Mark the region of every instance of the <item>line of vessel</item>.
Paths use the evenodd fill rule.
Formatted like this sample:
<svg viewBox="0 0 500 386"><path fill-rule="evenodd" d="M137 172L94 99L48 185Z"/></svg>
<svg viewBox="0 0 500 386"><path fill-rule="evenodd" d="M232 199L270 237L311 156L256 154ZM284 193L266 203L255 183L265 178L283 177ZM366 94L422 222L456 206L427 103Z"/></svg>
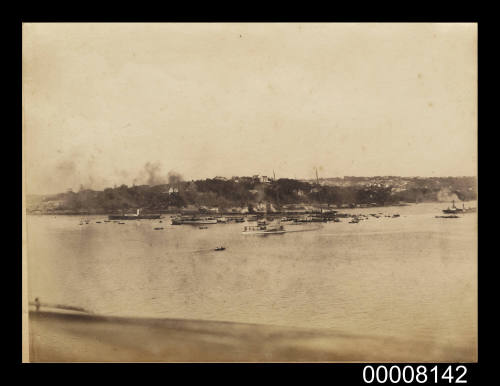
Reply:
<svg viewBox="0 0 500 386"><path fill-rule="evenodd" d="M185 216L181 216L179 217L172 218L171 223L173 225L179 225L188 224L192 225L209 224L216 224L218 220L212 217L207 217Z"/></svg>

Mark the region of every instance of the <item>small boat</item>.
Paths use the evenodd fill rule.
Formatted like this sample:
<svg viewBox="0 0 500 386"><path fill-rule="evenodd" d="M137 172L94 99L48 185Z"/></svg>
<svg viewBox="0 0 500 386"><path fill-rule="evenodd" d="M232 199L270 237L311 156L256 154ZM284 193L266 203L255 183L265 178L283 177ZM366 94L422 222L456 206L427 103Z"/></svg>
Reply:
<svg viewBox="0 0 500 386"><path fill-rule="evenodd" d="M208 226L200 226L199 229L208 229Z"/></svg>
<svg viewBox="0 0 500 386"><path fill-rule="evenodd" d="M126 224L123 222L118 222L118 224Z"/></svg>
<svg viewBox="0 0 500 386"><path fill-rule="evenodd" d="M97 224L100 224L102 222L100 221L96 221Z"/></svg>
<svg viewBox="0 0 500 386"><path fill-rule="evenodd" d="M162 230L165 228L161 227L155 227L154 230Z"/></svg>
<svg viewBox="0 0 500 386"><path fill-rule="evenodd" d="M221 246L217 247L213 250L216 251L222 251L226 249L225 247Z"/></svg>
<svg viewBox="0 0 500 386"><path fill-rule="evenodd" d="M455 215L448 215L444 216L435 216L435 218L460 218L459 216Z"/></svg>
<svg viewBox="0 0 500 386"><path fill-rule="evenodd" d="M395 214L391 216L393 217L391 218L396 218L401 216L399 214Z"/></svg>

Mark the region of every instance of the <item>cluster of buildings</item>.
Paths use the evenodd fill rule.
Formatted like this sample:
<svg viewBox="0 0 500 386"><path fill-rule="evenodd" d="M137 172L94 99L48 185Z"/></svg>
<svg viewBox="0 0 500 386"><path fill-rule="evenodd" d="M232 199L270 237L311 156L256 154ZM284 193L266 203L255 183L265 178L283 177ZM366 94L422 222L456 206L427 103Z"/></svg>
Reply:
<svg viewBox="0 0 500 386"><path fill-rule="evenodd" d="M428 178L414 177L382 176L367 177L345 176L344 177L324 178L319 180L319 184L325 186L352 187L364 187L369 188L373 187L378 188L392 188L392 191L397 192L406 190L416 185L423 188L431 188L442 183L439 179L433 180ZM310 182L310 180L304 180L304 182Z"/></svg>
<svg viewBox="0 0 500 386"><path fill-rule="evenodd" d="M217 176L213 179L220 181L232 181L238 183L242 182L263 183L269 183L273 180L271 178L267 176L254 175L251 177L245 177L233 176L229 179L225 177L219 176Z"/></svg>
<svg viewBox="0 0 500 386"><path fill-rule="evenodd" d="M218 207L198 206L190 204L184 207L180 210L182 214L214 214L212 215L223 213ZM223 210L224 214L246 214L249 212L248 207L233 207Z"/></svg>
<svg viewBox="0 0 500 386"><path fill-rule="evenodd" d="M252 212L258 214L270 213L297 214L324 213L335 213L334 206L320 205L315 205L293 204L284 205L279 208L268 202L262 202L252 207ZM217 207L212 207L191 205L187 205L180 209L181 213L186 215L205 214L217 215L218 214L231 214L240 215L249 213L248 207L233 207L222 210Z"/></svg>

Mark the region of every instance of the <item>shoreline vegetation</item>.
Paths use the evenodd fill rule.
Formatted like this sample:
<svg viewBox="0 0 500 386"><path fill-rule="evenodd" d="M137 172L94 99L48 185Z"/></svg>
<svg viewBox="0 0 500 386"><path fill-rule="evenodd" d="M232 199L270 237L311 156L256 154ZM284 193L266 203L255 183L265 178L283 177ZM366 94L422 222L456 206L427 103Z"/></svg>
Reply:
<svg viewBox="0 0 500 386"><path fill-rule="evenodd" d="M252 177L216 177L211 179L186 181L179 178L174 182L156 185L147 185L121 186L99 190L86 189L82 186L78 192L68 191L63 193L48 195L27 195L26 214L56 214L79 215L131 213L140 207L144 213L237 214L280 213L311 213L346 208L404 205L409 203L432 202L470 201L477 199L477 181L475 177L358 177L326 178L314 180L301 180L284 178L276 179L256 175Z"/></svg>

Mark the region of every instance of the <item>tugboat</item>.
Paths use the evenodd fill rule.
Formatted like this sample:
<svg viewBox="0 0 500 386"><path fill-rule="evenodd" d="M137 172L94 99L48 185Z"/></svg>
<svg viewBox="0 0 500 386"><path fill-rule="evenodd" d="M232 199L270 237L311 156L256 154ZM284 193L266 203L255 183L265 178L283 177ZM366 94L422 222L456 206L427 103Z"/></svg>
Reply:
<svg viewBox="0 0 500 386"><path fill-rule="evenodd" d="M469 208L465 208L465 204L463 204L463 213L476 213L478 209L470 207Z"/></svg>
<svg viewBox="0 0 500 386"><path fill-rule="evenodd" d="M442 210L442 212L446 214L450 214L463 213L463 209L457 208L455 205L455 200L452 201L452 205L451 209L449 206L447 209Z"/></svg>
<svg viewBox="0 0 500 386"><path fill-rule="evenodd" d="M139 214L141 213L141 209L137 209L137 210L136 214L131 214L113 215L109 215L108 218L110 220L128 220L147 219L159 219L161 218L161 214Z"/></svg>
<svg viewBox="0 0 500 386"><path fill-rule="evenodd" d="M446 214L468 213L474 213L478 210L475 208L470 208L472 207L467 208L465 207L465 203L462 204L462 208L459 208L455 206L455 202L453 199L452 203L452 207L450 208L449 206L447 209L441 210Z"/></svg>

